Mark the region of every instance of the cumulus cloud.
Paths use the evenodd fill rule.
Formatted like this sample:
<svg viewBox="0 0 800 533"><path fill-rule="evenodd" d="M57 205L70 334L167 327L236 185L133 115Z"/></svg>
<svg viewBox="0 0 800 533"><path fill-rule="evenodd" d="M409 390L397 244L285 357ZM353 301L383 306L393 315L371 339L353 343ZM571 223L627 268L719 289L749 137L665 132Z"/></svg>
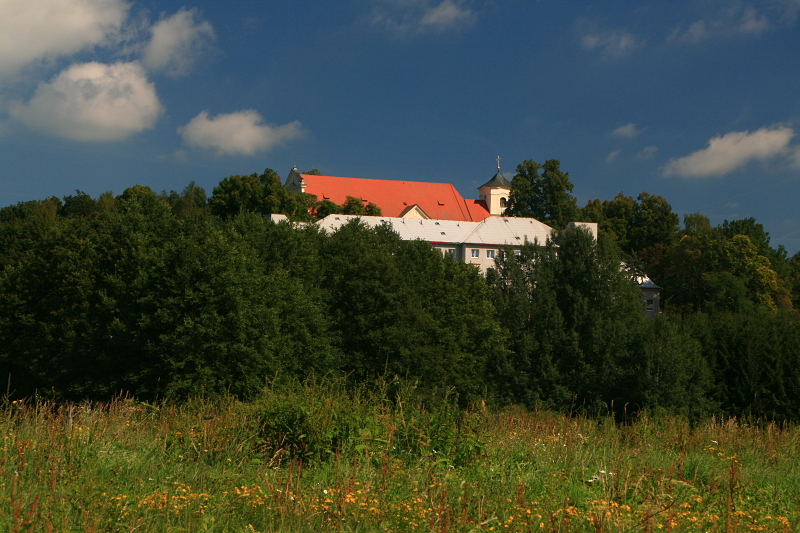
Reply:
<svg viewBox="0 0 800 533"><path fill-rule="evenodd" d="M800 0L778 0L777 4L782 10L780 18L784 22L792 24L796 22L800 13Z"/></svg>
<svg viewBox="0 0 800 533"><path fill-rule="evenodd" d="M791 151L790 156L790 158L794 167L800 169L800 147L796 147Z"/></svg>
<svg viewBox="0 0 800 533"><path fill-rule="evenodd" d="M729 37L744 34L759 34L770 28L771 24L767 17L752 8L747 8L742 11L730 10L711 20L701 19L693 22L686 27L680 26L674 29L668 38L669 42L688 43L698 43L712 38Z"/></svg>
<svg viewBox="0 0 800 533"><path fill-rule="evenodd" d="M370 19L372 24L394 32L403 33L409 33L429 31L442 31L462 28L473 24L477 18L477 14L472 9L468 8L463 0L443 0L439 1L423 0L385 0L373 9Z"/></svg>
<svg viewBox="0 0 800 533"><path fill-rule="evenodd" d="M0 78L5 79L17 75L22 68L36 61L49 60L73 54L94 46L106 44L113 41L119 33L128 14L129 4L123 0L3 0L0 10Z"/></svg>
<svg viewBox="0 0 800 533"><path fill-rule="evenodd" d="M451 0L444 0L437 6L428 9L424 14L420 22L423 25L445 27L472 22L475 16L473 12L456 4Z"/></svg>
<svg viewBox="0 0 800 533"><path fill-rule="evenodd" d="M26 103L17 102L12 104L9 111L11 116L34 130L53 136L84 141L99 141L123 139L141 131L153 128L162 110L154 85L147 78L145 71L138 62L107 64L92 62L72 65L49 82L40 84L32 98Z"/></svg>
<svg viewBox="0 0 800 533"><path fill-rule="evenodd" d="M615 161L621 153L621 148L610 153L606 156L605 161L607 163L611 163Z"/></svg>
<svg viewBox="0 0 800 533"><path fill-rule="evenodd" d="M752 133L748 131L738 132L732 132L712 138L705 149L699 150L685 157L670 160L662 170L663 176L676 176L688 178L701 178L717 176L722 176L739 168L754 160L765 161L780 155L790 155L789 142L795 134L790 127L774 127L772 128L762 128Z"/></svg>
<svg viewBox="0 0 800 533"><path fill-rule="evenodd" d="M191 120L188 124L178 129L186 144L192 147L207 149L215 149L218 155L253 155L261 151L269 150L286 142L300 137L304 134L300 122L296 121L281 126L265 124L261 115L256 110L245 110L228 114L219 114L211 119L205 110Z"/></svg>
<svg viewBox="0 0 800 533"><path fill-rule="evenodd" d="M616 137L627 138L632 138L636 137L645 131L646 127L641 129L636 127L635 123L630 123L618 127L612 131L612 135Z"/></svg>
<svg viewBox="0 0 800 533"><path fill-rule="evenodd" d="M643 46L643 42L632 34L627 32L615 32L595 32L586 34L582 37L581 42L583 49L589 51L599 51L602 55L609 56L623 56Z"/></svg>
<svg viewBox="0 0 800 533"><path fill-rule="evenodd" d="M216 35L210 23L201 19L196 9L188 10L183 8L175 14L156 23L150 30L151 37L149 43L144 47L142 61L145 67L151 70L164 72L172 76L178 76L187 74L198 60L212 50Z"/></svg>
<svg viewBox="0 0 800 533"><path fill-rule="evenodd" d="M652 158L659 151L658 147L654 146L648 146L644 148L644 149L637 153L636 158L637 159L643 160Z"/></svg>

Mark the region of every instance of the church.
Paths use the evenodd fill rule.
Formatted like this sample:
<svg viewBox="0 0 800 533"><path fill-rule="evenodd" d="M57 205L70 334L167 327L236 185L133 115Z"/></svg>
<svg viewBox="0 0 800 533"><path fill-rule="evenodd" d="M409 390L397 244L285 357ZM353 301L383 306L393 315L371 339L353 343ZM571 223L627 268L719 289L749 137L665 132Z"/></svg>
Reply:
<svg viewBox="0 0 800 533"><path fill-rule="evenodd" d="M329 200L338 204L344 204L348 196L360 199L364 204L373 203L381 209L382 216L329 215L317 223L327 231L333 232L352 219L359 218L362 223L372 226L387 224L405 240L424 239L443 253L475 266L483 273L494 266L495 257L504 251L520 249L526 242L546 242L554 228L533 218L503 216L510 193L511 183L499 172L499 162L496 174L478 189L479 199L464 199L452 184L324 176L299 173L296 168L292 169L284 184L288 191L314 194L318 200ZM576 223L588 228L596 238L598 225L589 223Z"/></svg>
<svg viewBox="0 0 800 533"><path fill-rule="evenodd" d="M479 199L464 199L452 184L390 180L338 177L299 173L296 168L292 169L283 186L291 192L313 194L320 200L329 200L340 205L345 203L348 196L359 199L366 205L371 202L381 209L382 216L331 214L316 223L326 231L333 233L352 219L358 219L370 227L387 224L404 240L424 240L443 253L478 268L483 274L494 267L496 257L501 253L515 253L527 242L545 243L554 231L552 227L534 218L503 216L511 189L511 183L500 173L499 158L496 174L478 189ZM644 274L635 279L640 288L647 316L654 317L659 313L661 288L656 285ZM586 222L573 222L569 225L587 228L597 240L598 224ZM274 220L283 219L285 215L273 215Z"/></svg>
<svg viewBox="0 0 800 533"><path fill-rule="evenodd" d="M479 199L464 199L452 184L326 176L299 173L296 168L292 169L284 185L287 190L297 193L308 193L316 196L319 201L329 200L340 205L344 204L348 196L361 199L364 204L372 203L380 207L382 214L388 217L479 222L490 216L500 216L505 209L510 192L511 185L499 171L499 164L498 171L488 182L478 188Z"/></svg>

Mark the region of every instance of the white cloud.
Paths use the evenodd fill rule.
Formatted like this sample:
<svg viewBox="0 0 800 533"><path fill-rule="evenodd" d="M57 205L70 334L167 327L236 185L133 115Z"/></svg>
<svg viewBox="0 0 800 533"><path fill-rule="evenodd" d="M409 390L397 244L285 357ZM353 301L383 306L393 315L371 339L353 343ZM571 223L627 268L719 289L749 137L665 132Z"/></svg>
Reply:
<svg viewBox="0 0 800 533"><path fill-rule="evenodd" d="M397 33L417 33L427 31L441 31L458 29L472 25L477 20L477 14L471 9L467 7L465 0L383 0L373 10L369 19L372 24Z"/></svg>
<svg viewBox="0 0 800 533"><path fill-rule="evenodd" d="M636 137L645 131L646 128L638 129L634 123L630 123L618 127L612 131L612 135L616 137L628 138L632 138Z"/></svg>
<svg viewBox="0 0 800 533"><path fill-rule="evenodd" d="M161 71L173 76L185 75L190 71L194 64L212 49L216 36L211 24L206 21L201 20L196 9L182 9L172 16L161 20L150 28L151 39L144 49L142 60L144 66L151 70Z"/></svg>
<svg viewBox="0 0 800 533"><path fill-rule="evenodd" d="M228 114L219 114L210 119L205 110L191 120L188 124L178 129L184 140L189 146L207 149L216 149L218 155L253 155L261 151L268 150L300 137L304 134L300 122L296 121L281 126L265 124L261 115L256 110L244 110Z"/></svg>
<svg viewBox="0 0 800 533"><path fill-rule="evenodd" d="M588 51L598 51L607 56L620 56L625 55L643 46L643 42L630 33L626 32L605 32L599 33L595 32L584 35L581 40L582 47Z"/></svg>
<svg viewBox="0 0 800 533"><path fill-rule="evenodd" d="M73 65L63 71L50 82L40 84L31 100L25 104L18 102L11 104L10 115L34 130L53 136L84 141L119 140L153 127L162 111L154 86L147 78L144 70L138 62L120 63L109 65L93 62Z"/></svg>
<svg viewBox="0 0 800 533"><path fill-rule="evenodd" d="M689 178L701 178L715 176L722 176L735 170L754 160L767 160L783 154L789 155L789 142L795 134L790 127L774 127L772 128L762 128L752 133L748 131L740 132L732 132L712 138L708 143L708 147L681 158L670 160L662 171L664 176L677 176Z"/></svg>
<svg viewBox="0 0 800 533"><path fill-rule="evenodd" d="M468 24L472 22L475 16L472 11L456 4L451 0L444 0L437 6L427 9L420 22L422 25L443 27L447 27L466 23Z"/></svg>
<svg viewBox="0 0 800 533"><path fill-rule="evenodd" d="M742 18L736 28L737 31L743 33L750 33L757 34L767 30L771 26L765 15L759 15L753 8L748 8L745 12Z"/></svg>
<svg viewBox="0 0 800 533"><path fill-rule="evenodd" d="M0 78L4 79L17 75L22 68L36 61L53 59L74 54L93 46L106 44L114 40L128 14L129 4L123 0L3 0L0 4Z"/></svg>
<svg viewBox="0 0 800 533"><path fill-rule="evenodd" d="M729 37L744 34L759 34L769 29L771 24L767 17L752 8L746 8L743 12L735 9L730 10L709 21L702 19L693 22L686 28L680 26L674 29L667 41L682 43L697 43L714 38Z"/></svg>
<svg viewBox="0 0 800 533"><path fill-rule="evenodd" d="M615 161L621 153L621 148L610 153L606 156L605 161L607 163L611 163Z"/></svg>
<svg viewBox="0 0 800 533"><path fill-rule="evenodd" d="M777 0L776 4L783 10L780 17L782 21L791 24L795 23L800 13L800 0Z"/></svg>
<svg viewBox="0 0 800 533"><path fill-rule="evenodd" d="M790 156L790 158L792 162L793 167L800 169L800 147L796 147L791 151Z"/></svg>
<svg viewBox="0 0 800 533"><path fill-rule="evenodd" d="M644 160L652 158L659 151L658 147L654 146L647 146L636 155L636 159Z"/></svg>

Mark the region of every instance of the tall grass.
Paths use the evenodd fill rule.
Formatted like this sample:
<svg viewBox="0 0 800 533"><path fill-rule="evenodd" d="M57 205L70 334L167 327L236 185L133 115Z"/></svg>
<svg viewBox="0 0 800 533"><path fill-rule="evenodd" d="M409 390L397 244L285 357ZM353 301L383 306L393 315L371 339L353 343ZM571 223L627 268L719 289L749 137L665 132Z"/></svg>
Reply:
<svg viewBox="0 0 800 533"><path fill-rule="evenodd" d="M0 530L12 532L205 531L212 532L423 531L795 531L800 521L799 429L716 418L694 428L685 420L665 415L640 417L633 423L621 427L609 419L574 418L547 411L528 412L514 407L493 412L480 405L463 412L445 397L423 405L412 390L349 391L333 380L267 388L254 402L242 403L230 398L150 405L123 397L103 404L61 404L27 401L7 402L0 412Z"/></svg>

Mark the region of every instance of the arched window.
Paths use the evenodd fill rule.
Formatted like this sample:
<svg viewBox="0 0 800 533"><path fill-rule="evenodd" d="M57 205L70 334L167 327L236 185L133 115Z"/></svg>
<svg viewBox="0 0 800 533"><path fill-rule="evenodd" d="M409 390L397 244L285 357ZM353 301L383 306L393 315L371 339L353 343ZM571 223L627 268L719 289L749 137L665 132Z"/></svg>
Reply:
<svg viewBox="0 0 800 533"><path fill-rule="evenodd" d="M507 203L507 201L505 197L501 197L500 200L500 206L503 208L505 208Z"/></svg>

